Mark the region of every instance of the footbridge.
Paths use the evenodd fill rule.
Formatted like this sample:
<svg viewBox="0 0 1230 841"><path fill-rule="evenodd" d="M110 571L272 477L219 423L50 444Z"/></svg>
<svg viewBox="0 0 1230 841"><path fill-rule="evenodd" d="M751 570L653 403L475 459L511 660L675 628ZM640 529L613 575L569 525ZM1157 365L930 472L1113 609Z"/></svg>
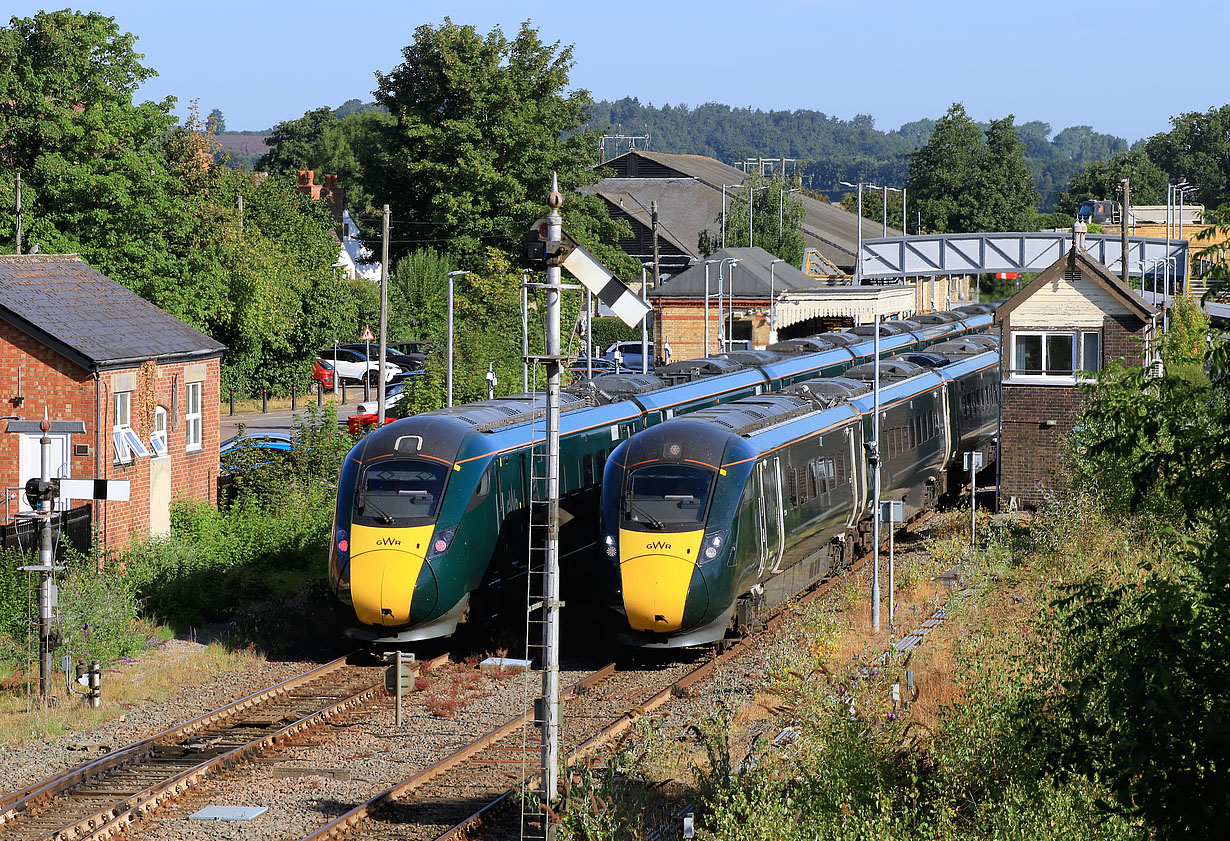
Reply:
<svg viewBox="0 0 1230 841"><path fill-rule="evenodd" d="M862 241L862 277L864 281L889 280L912 277L1010 272L1042 272L1072 247L1072 232L1062 232L926 234L902 237L869 238ZM1176 288L1185 289L1188 266L1188 241L1130 236L1128 242L1128 276L1162 280L1168 276L1178 281ZM1086 236L1086 249L1092 258L1106 266L1117 276L1121 275L1122 241L1118 235L1090 234Z"/></svg>

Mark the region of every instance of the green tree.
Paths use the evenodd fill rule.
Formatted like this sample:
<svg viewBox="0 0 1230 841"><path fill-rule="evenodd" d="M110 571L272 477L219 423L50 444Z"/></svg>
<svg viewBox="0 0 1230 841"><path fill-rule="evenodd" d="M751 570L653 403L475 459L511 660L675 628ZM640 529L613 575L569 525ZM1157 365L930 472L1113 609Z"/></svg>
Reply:
<svg viewBox="0 0 1230 841"><path fill-rule="evenodd" d="M983 167L986 148L982 133L959 103L954 103L936 125L925 145L911 156L907 190L914 207L921 213L924 229L942 233L979 230L980 212L977 190L979 176Z"/></svg>
<svg viewBox="0 0 1230 841"><path fill-rule="evenodd" d="M1230 202L1230 103L1204 112L1188 112L1171 118L1172 130L1150 137L1144 145L1149 157L1174 178L1184 178L1197 187L1196 197L1208 207L1216 207Z"/></svg>
<svg viewBox="0 0 1230 841"><path fill-rule="evenodd" d="M728 247L743 247L749 243L748 231L749 211L747 196L749 192L753 196L752 221L754 228L753 244L795 266L800 266L806 249L802 231L805 218L805 209L797 179L786 179L780 172L769 178L753 173L744 182L742 190L737 192L727 208L726 221L726 243ZM713 219L718 226L716 230L702 232L699 244L702 255L707 256L721 247L720 226L723 218L720 214Z"/></svg>
<svg viewBox="0 0 1230 841"><path fill-rule="evenodd" d="M986 151L977 185L985 230L1031 231L1036 228L1036 204L1038 195L1034 180L1025 160L1025 145L1013 126L1013 115L992 121L986 133Z"/></svg>
<svg viewBox="0 0 1230 841"><path fill-rule="evenodd" d="M383 128L377 164L368 173L375 204L391 204L395 218L404 220L410 243L394 243L395 258L411 249L406 246L436 244L471 269L485 267L487 247L496 247L511 255L519 251L522 234L543 214L553 172L559 173L560 187L570 199L564 222L574 236L585 227L580 217L601 210L600 202L572 198L573 189L598 177L590 169L597 135L579 130L591 101L586 90L566 91L573 48L544 44L527 22L510 42L498 27L483 37L471 26L459 26L447 18L440 27L425 25L416 29L414 42L403 49L403 63L388 74L377 73L376 101L387 108L394 122Z"/></svg>
<svg viewBox="0 0 1230 841"><path fill-rule="evenodd" d="M222 111L217 108L213 108L206 119L206 131L215 135L225 131L225 119Z"/></svg>
<svg viewBox="0 0 1230 841"><path fill-rule="evenodd" d="M163 158L161 140L175 122L170 113L175 101L133 103L137 88L156 73L141 64L133 35L120 32L113 19L96 13L82 14L66 10L13 19L0 32L0 183L13 184L15 170L20 170L25 186L23 222L27 247L37 242L44 252L76 252L104 272L135 289L138 279L152 275L183 279L183 267L165 259L167 238L182 219L170 200L175 188ZM0 213L0 225L12 231L12 205L6 202Z"/></svg>
<svg viewBox="0 0 1230 841"><path fill-rule="evenodd" d="M1071 218L1075 217L1082 201L1091 199L1102 200L1115 198L1120 188L1120 182L1125 177L1130 179L1131 198L1133 205L1151 205L1166 204L1167 174L1140 148L1127 151L1117 152L1107 160L1095 160L1089 163L1068 182L1066 189L1060 193L1056 205L1057 211Z"/></svg>
<svg viewBox="0 0 1230 841"><path fill-rule="evenodd" d="M1036 224L1037 189L1024 157L1025 146L1014 128L1012 115L991 123L985 134L968 116L960 104L956 102L937 124L926 144L911 157L908 193L921 215L924 228L942 233L984 231L1033 230Z"/></svg>

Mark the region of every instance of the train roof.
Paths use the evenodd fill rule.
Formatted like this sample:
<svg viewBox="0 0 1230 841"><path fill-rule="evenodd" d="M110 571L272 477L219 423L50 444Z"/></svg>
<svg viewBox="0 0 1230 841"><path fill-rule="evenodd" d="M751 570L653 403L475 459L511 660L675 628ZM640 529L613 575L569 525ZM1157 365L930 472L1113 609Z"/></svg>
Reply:
<svg viewBox="0 0 1230 841"><path fill-rule="evenodd" d="M994 304L984 303L971 303L954 308L956 312L974 315L984 315L993 314L997 308Z"/></svg>
<svg viewBox="0 0 1230 841"><path fill-rule="evenodd" d="M938 311L930 313L916 314L910 319L921 324L950 324L959 320L957 315L949 311Z"/></svg>
<svg viewBox="0 0 1230 841"><path fill-rule="evenodd" d="M911 325L903 321L881 321L880 326L880 334L881 338L900 335L911 332L917 325ZM862 337L874 337L875 333L874 324L862 324L849 329L849 333Z"/></svg>
<svg viewBox="0 0 1230 841"><path fill-rule="evenodd" d="M689 414L685 419L702 421L714 424L736 435L745 435L816 410L815 404L803 395L778 393L745 398Z"/></svg>
<svg viewBox="0 0 1230 841"><path fill-rule="evenodd" d="M965 336L935 344L927 348L927 353L939 354L946 357L974 355L986 352L988 348L985 343L973 340L974 336Z"/></svg>
<svg viewBox="0 0 1230 841"><path fill-rule="evenodd" d="M860 343L863 339L861 337L848 332L840 332L834 331L809 337L811 339L825 341L833 345L840 347L844 347Z"/></svg>
<svg viewBox="0 0 1230 841"><path fill-rule="evenodd" d="M998 351L989 350L975 355L969 355L951 358L948 363L935 369L948 380L954 380L974 372L998 365L1000 358Z"/></svg>
<svg viewBox="0 0 1230 841"><path fill-rule="evenodd" d="M678 361L655 368L655 373L661 376L675 380L682 379L692 379L697 377L736 372L746 367L735 360L718 357L702 357L698 358Z"/></svg>
<svg viewBox="0 0 1230 841"><path fill-rule="evenodd" d="M767 350L783 353L813 353L832 349L839 344L817 336L787 339L768 346Z"/></svg>
<svg viewBox="0 0 1230 841"><path fill-rule="evenodd" d="M538 392L506 396L428 412L422 416L457 419L478 432L486 432L530 420L545 414L547 407L545 393ZM583 397L569 392L560 392L560 411L564 412L586 407L590 402Z"/></svg>
<svg viewBox="0 0 1230 841"><path fill-rule="evenodd" d="M573 386L571 390L583 394L591 394L602 402L613 402L625 399L630 395L639 394L667 387L671 384L662 378L652 374L619 373L600 376Z"/></svg>
<svg viewBox="0 0 1230 841"><path fill-rule="evenodd" d="M934 351L935 345L925 351L907 353L902 355L902 360L908 362L918 365L925 368L932 368L939 367L948 363L948 358L940 353Z"/></svg>
<svg viewBox="0 0 1230 841"><path fill-rule="evenodd" d="M979 333L977 334L972 334L966 337L972 342L980 345L989 350L998 350L1000 346L1000 342L999 337L988 333Z"/></svg>
<svg viewBox="0 0 1230 841"><path fill-rule="evenodd" d="M879 369L880 379L889 381L905 379L917 375L926 369L922 366L896 357L880 360ZM845 375L847 378L869 382L874 382L875 374L875 363L872 361L855 366L848 370Z"/></svg>
<svg viewBox="0 0 1230 841"><path fill-rule="evenodd" d="M807 395L819 405L832 406L869 392L872 387L867 383L843 377L837 377L813 380L797 384L783 391L784 394L800 394Z"/></svg>
<svg viewBox="0 0 1230 841"><path fill-rule="evenodd" d="M782 356L781 352L769 350L736 350L720 354L719 358L729 359L746 366L758 366L778 361Z"/></svg>

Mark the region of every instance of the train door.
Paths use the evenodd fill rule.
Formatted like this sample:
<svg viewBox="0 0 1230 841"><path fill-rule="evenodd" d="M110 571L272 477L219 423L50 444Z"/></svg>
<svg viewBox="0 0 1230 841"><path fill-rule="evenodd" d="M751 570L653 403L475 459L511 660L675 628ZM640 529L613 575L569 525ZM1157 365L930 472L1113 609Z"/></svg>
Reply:
<svg viewBox="0 0 1230 841"><path fill-rule="evenodd" d="M767 468L769 479L766 490L768 498L766 503L768 515L767 519L766 538L771 573L779 572L784 555L785 533L785 520L781 461L779 457L774 457Z"/></svg>
<svg viewBox="0 0 1230 841"><path fill-rule="evenodd" d="M756 491L756 510L758 558L758 565L756 577L760 578L766 566L768 555L767 508L766 478L766 462L759 462L754 472L754 480Z"/></svg>

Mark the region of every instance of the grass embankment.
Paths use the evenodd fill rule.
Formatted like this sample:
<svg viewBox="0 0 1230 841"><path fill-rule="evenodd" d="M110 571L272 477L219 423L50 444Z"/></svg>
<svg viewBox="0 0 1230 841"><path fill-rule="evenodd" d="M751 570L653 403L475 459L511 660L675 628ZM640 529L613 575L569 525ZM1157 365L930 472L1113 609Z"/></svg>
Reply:
<svg viewBox="0 0 1230 841"><path fill-rule="evenodd" d="M37 684L37 629L32 623L32 582L16 568L25 561L12 552L0 564L0 738L34 738L56 734L70 719L75 727L88 726L98 718L121 713L124 705L164 696L186 675L228 669L245 658L275 655L335 638L325 570L336 489L337 466L351 443L338 429L333 411L310 409L295 430L296 445L288 459L272 461L264 451L240 451L233 456L238 478L235 498L219 508L195 500L173 504L171 535L137 542L125 551L88 555L69 553L60 581L56 627L54 695L64 695L65 677L58 671L64 655L76 666L98 659L106 670L108 706L83 716L74 702L69 717L55 710L16 720L8 716L42 704L28 701L27 689ZM159 644L172 637L195 638L203 628L214 642L197 662L160 664ZM125 689L124 673L143 675ZM120 668L136 658L139 668Z"/></svg>
<svg viewBox="0 0 1230 841"><path fill-rule="evenodd" d="M1058 687L1063 616L1052 607L1070 586L1091 576L1110 583L1137 580L1147 561L1158 562L1159 546L1078 501L1047 512L1027 526L984 517L977 552L970 552L968 513L940 514L925 534L922 551L899 546L897 628L877 635L870 631L868 572L843 584L836 597L796 609L786 627L761 649L763 686L749 703L732 704L746 675L719 676L701 725L682 738L662 728L658 717L643 721L623 744L576 775L564 835L576 839L640 838L660 820L667 803L691 802L697 808L697 838L744 839L1062 839L1141 838L1142 824L1106 812L1111 793L1093 778L1054 772L1046 735L1024 714ZM948 617L913 654L877 662L892 640L920 626L942 604ZM950 584L934 580L951 567L959 574ZM916 695L907 691L906 669L913 673ZM891 699L896 684L908 709Z"/></svg>

